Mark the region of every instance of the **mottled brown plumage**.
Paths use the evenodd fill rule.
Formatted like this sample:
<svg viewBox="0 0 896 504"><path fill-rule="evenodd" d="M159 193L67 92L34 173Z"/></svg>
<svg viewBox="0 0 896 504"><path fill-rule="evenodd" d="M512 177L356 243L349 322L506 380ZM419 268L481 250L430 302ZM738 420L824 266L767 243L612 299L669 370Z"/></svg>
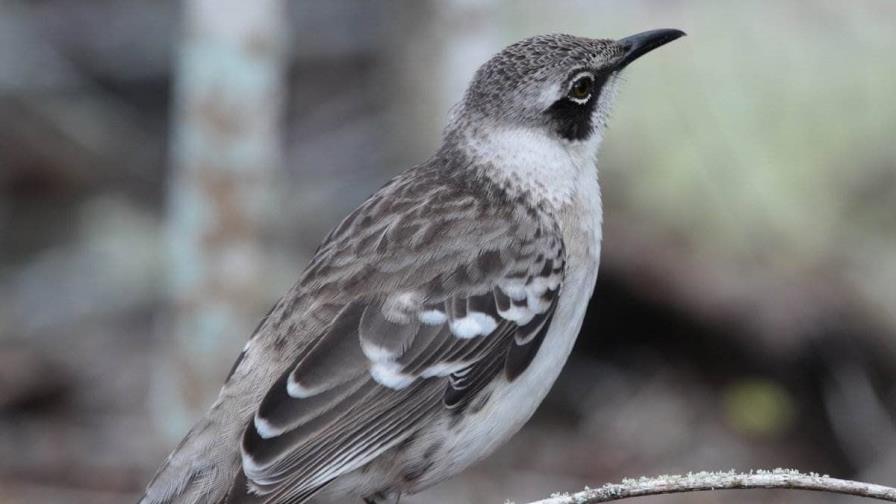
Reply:
<svg viewBox="0 0 896 504"><path fill-rule="evenodd" d="M600 199L595 161L618 72L637 43L557 35L536 37L510 46L480 69L448 129L442 147L432 159L392 179L328 234L297 282L262 321L237 360L214 406L171 454L148 487L143 503L224 503L384 502L420 490L453 474L492 451L524 423L547 392L571 350L596 278L600 239Z"/></svg>

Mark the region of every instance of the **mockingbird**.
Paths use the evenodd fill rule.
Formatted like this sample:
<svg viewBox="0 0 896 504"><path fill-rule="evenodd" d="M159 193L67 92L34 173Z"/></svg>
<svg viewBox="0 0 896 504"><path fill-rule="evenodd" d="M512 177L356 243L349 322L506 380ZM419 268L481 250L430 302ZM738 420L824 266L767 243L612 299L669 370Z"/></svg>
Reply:
<svg viewBox="0 0 896 504"><path fill-rule="evenodd" d="M326 237L297 282L261 322L237 360L215 403L168 457L146 490L142 503L391 503L451 476L495 450L529 419L556 379L575 342L597 277L602 215L596 160L621 70L640 56L685 34L664 28L617 40L584 38L560 34L531 37L508 47L482 65L450 119L441 146L431 159L397 176L358 207Z"/></svg>

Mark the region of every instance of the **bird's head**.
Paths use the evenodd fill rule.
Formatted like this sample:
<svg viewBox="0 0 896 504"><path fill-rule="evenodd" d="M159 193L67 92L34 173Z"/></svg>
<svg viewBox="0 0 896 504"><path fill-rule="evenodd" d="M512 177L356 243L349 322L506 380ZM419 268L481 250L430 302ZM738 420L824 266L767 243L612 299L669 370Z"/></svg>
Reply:
<svg viewBox="0 0 896 504"><path fill-rule="evenodd" d="M457 130L504 128L522 129L543 133L562 142L583 143L601 137L614 97L618 76L627 65L644 54L684 35L683 31L661 28L617 40L585 38L562 34L542 35L529 38L508 46L480 67L452 118L448 131Z"/></svg>

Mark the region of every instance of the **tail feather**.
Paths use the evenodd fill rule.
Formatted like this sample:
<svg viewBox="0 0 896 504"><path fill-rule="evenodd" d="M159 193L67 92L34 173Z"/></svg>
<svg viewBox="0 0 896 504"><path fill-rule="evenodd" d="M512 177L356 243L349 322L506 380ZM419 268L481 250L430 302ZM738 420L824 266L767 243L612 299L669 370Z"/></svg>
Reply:
<svg viewBox="0 0 896 504"><path fill-rule="evenodd" d="M221 429L215 427L211 420L205 419L194 427L171 453L148 485L139 504L219 504L223 502L232 481L241 471L239 453L234 447L239 445L234 442L229 443L220 438Z"/></svg>

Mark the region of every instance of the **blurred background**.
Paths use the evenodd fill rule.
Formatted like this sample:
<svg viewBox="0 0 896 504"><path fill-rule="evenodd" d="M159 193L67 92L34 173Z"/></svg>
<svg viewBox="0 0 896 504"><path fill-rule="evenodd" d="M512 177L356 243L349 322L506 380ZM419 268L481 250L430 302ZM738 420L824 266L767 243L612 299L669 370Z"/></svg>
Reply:
<svg viewBox="0 0 896 504"><path fill-rule="evenodd" d="M710 0L412 1L162 0L1 0L0 19L0 503L132 503L164 457L213 399L250 329L296 278L323 235L385 180L433 153L448 112L477 66L500 48L525 36L555 31L616 38L653 28L678 27L690 35L637 62L629 71L599 163L606 206L605 246L598 286L573 357L532 422L497 454L454 479L402 503L517 503L630 476L709 469L793 468L896 485L896 104L896 4L890 0L717 2ZM841 502L848 498L762 491L660 497L641 502Z"/></svg>

